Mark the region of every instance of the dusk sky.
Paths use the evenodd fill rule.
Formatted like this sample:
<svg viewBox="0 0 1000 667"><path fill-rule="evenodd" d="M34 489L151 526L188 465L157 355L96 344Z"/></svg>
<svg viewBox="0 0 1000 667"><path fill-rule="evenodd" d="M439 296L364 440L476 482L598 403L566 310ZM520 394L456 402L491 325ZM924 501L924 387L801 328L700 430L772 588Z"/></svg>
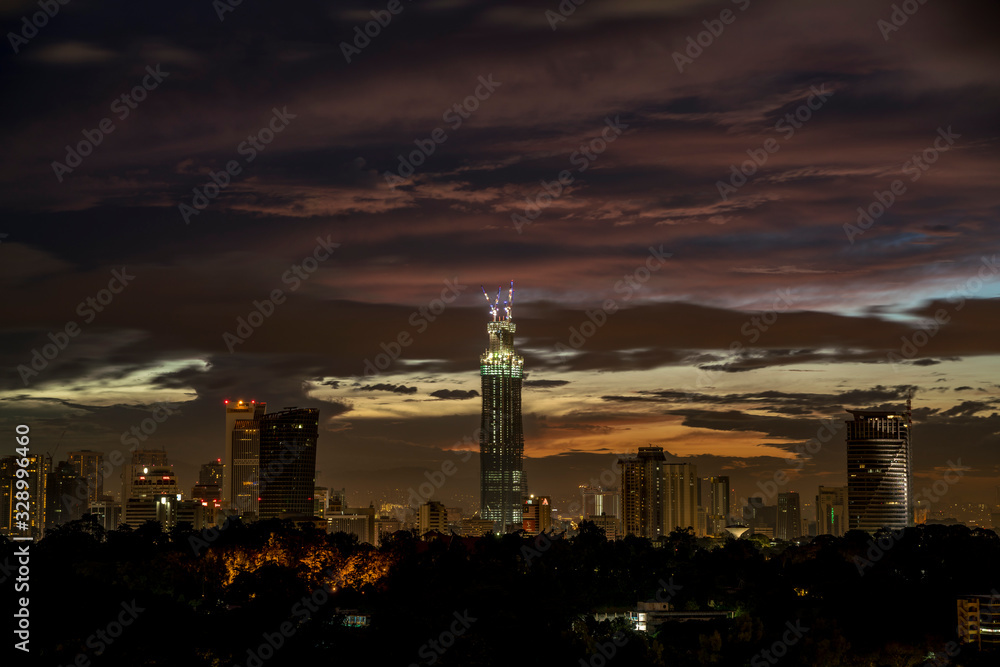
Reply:
<svg viewBox="0 0 1000 667"><path fill-rule="evenodd" d="M914 488L929 486L956 462L965 474L940 502L993 502L1000 477L1000 256L1000 126L1000 5L988 2L901 2L822 2L595 0L529 2L474 1L147 3L70 0L38 30L24 28L36 2L4 3L0 280L5 299L0 327L0 429L30 424L35 451L128 450L121 436L165 402L174 411L144 443L165 450L188 491L202 463L223 455L224 399L320 408L318 484L346 489L351 505L400 501L450 458L459 468L435 497L478 510L479 356L487 344L488 306L480 290L515 281L513 316L528 378L523 394L527 478L532 493L553 495L559 509L621 454L652 443L697 466L699 476L730 474L739 500L784 469L792 479L782 487L812 502L818 484L847 484L843 428L809 460L796 453L831 417L842 424L848 409L901 408L912 391ZM384 369L370 371L395 341L408 342ZM32 354L56 340L66 344L51 360Z"/></svg>

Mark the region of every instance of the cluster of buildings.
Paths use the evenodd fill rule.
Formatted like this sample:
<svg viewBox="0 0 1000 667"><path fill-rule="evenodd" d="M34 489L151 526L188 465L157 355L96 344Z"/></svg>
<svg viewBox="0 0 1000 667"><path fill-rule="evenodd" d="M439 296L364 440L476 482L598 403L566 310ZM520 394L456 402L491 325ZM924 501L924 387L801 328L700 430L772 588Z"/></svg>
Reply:
<svg viewBox="0 0 1000 667"><path fill-rule="evenodd" d="M150 519L169 528L186 521L196 528L220 523L224 516L240 516L246 521L278 517L311 522L328 530L354 533L363 542L378 543L383 536L402 528L466 535L519 530L531 534L553 530L551 497L529 493L523 466L524 439L520 404L525 362L514 346L513 282L505 300L487 297L493 320L487 323L488 344L480 359L482 406L480 429L480 512L470 518L432 498L418 508L347 507L344 491L315 486L319 410L291 407L268 413L264 401L226 401L224 456L202 465L198 481L190 491L181 489L164 450L134 450L128 460L107 461L100 452L78 451L54 465L48 455L29 456L30 494L34 501L29 530L36 535L89 512L111 529L122 523L136 527ZM699 537L749 533L784 540L815 534L841 535L852 528L869 531L913 525L915 512L910 475L910 405L904 413L853 409L847 425L847 486L821 486L815 500L815 523L804 517L799 493L788 490L750 498L742 508L733 507L733 490L728 476L699 477L694 463L668 461L662 447L647 446L619 459L620 477L615 488L582 487L582 512L571 519L593 521L613 540L628 534L659 540L677 528L692 528ZM14 457L0 458L0 533L14 533ZM120 481L121 495L106 493L111 478Z"/></svg>
<svg viewBox="0 0 1000 667"><path fill-rule="evenodd" d="M279 517L305 519L314 517L316 506L315 467L319 412L313 408L288 408L268 414L264 403L226 402L226 460L218 458L201 466L198 482L189 492L181 487L164 450L132 450L127 460L119 451L106 459L103 453L86 450L69 453L67 460L53 464L50 454L35 454L28 457L29 505L31 509L28 533L40 538L48 530L91 513L108 531L124 524L136 529L148 520L158 521L166 530L185 522L198 529L221 523L226 516L235 515L251 520ZM0 535L25 535L14 520L16 457L0 457ZM110 491L120 483L120 493L117 498Z"/></svg>

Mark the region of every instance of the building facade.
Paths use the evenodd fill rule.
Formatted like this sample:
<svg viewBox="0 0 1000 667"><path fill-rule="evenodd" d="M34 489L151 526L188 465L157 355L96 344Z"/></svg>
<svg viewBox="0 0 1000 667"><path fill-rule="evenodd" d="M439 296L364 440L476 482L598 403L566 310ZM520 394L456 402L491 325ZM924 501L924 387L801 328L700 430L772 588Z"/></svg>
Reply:
<svg viewBox="0 0 1000 667"><path fill-rule="evenodd" d="M957 599L957 613L958 619L957 632L961 642L976 644L979 649L1000 649L1000 596L978 595L967 595Z"/></svg>
<svg viewBox="0 0 1000 667"><path fill-rule="evenodd" d="M817 535L830 535L838 537L843 536L846 531L847 515L847 501L848 491L847 487L834 487L820 486L816 500L816 529Z"/></svg>
<svg viewBox="0 0 1000 667"><path fill-rule="evenodd" d="M881 528L900 529L912 525L910 457L910 425L909 413L866 410L849 410L854 419L846 422L848 490L848 511L847 530L858 529L873 533Z"/></svg>
<svg viewBox="0 0 1000 667"><path fill-rule="evenodd" d="M87 490L87 497L84 503L85 508L91 502L102 500L104 495L103 460L103 453L89 450L82 450L68 453L68 463L75 468L77 476L83 479Z"/></svg>
<svg viewBox="0 0 1000 667"><path fill-rule="evenodd" d="M801 511L799 494L795 492L783 492L778 494L777 502L775 531L774 538L789 541L801 535Z"/></svg>
<svg viewBox="0 0 1000 667"><path fill-rule="evenodd" d="M31 455L27 457L11 456L0 458L0 534L8 536L31 536L37 539L43 537L48 499L47 484L52 465L51 457L47 455ZM19 477L17 473L22 458L27 458L26 477ZM27 480L27 488L18 490L16 482L20 479Z"/></svg>
<svg viewBox="0 0 1000 667"><path fill-rule="evenodd" d="M523 374L523 359L515 350L513 338L516 328L512 318L513 281L508 299L501 308L499 293L495 302L491 302L492 321L487 324L488 348L480 357L482 388L482 411L480 431L481 516L498 524L501 531L522 526L522 495L524 491L523 466L524 443L521 408L521 394Z"/></svg>
<svg viewBox="0 0 1000 667"><path fill-rule="evenodd" d="M263 415L259 421L260 462L259 469L259 515L261 519L275 518L283 514L312 516L314 512L314 494L319 415L319 410L314 408L288 408L281 411Z"/></svg>
<svg viewBox="0 0 1000 667"><path fill-rule="evenodd" d="M726 526L731 522L730 491L730 479L727 475L702 478L704 498L703 504L705 508L706 520L705 530L708 535L719 536L726 534Z"/></svg>
<svg viewBox="0 0 1000 667"><path fill-rule="evenodd" d="M257 517L258 511L259 483L258 474L260 449L259 432L259 420L264 416L266 409L266 402L246 401L240 400L233 402L225 400L226 423L225 428L225 458L223 464L222 499L224 508L232 508L240 515L252 519Z"/></svg>
<svg viewBox="0 0 1000 667"><path fill-rule="evenodd" d="M532 495L525 499L522 514L522 522L523 530L530 534L535 534L548 532L551 528L551 498L548 496L537 496Z"/></svg>
<svg viewBox="0 0 1000 667"><path fill-rule="evenodd" d="M429 532L437 532L443 534L449 534L447 518L447 510L443 503L435 501L428 501L418 507L418 531L420 536L423 536Z"/></svg>

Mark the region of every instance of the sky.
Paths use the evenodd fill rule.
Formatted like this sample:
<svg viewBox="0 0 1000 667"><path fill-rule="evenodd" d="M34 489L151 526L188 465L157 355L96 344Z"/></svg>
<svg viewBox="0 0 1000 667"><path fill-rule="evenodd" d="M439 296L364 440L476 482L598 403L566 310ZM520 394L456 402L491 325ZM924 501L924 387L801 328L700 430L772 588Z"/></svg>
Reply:
<svg viewBox="0 0 1000 667"><path fill-rule="evenodd" d="M581 484L612 478L617 455L653 444L707 475L730 475L735 499L795 490L811 502L818 486L847 483L842 423L849 409L901 409L912 395L914 487L946 488L930 509L949 515L951 502L995 503L1000 482L998 192L998 5L985 2L606 1L482 2L467 0L281 3L176 2L167 4L72 0L47 18L33 1L3 3L0 214L0 431L29 425L34 449L61 459L73 450L127 451L129 429L140 428L144 447L165 449L185 488L195 483L199 465L223 455L225 399L320 409L317 484L346 489L351 505L406 501L409 491L436 480L433 497L474 512L478 504L479 368L490 313L480 288L515 283L513 318L527 377L522 395L528 489L568 507ZM952 469L962 470L957 484L939 482Z"/></svg>

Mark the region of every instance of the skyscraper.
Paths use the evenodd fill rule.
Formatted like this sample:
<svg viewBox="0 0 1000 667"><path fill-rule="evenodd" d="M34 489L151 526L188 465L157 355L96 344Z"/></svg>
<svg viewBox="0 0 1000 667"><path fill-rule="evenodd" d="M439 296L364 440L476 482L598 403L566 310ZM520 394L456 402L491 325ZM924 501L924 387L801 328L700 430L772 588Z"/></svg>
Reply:
<svg viewBox="0 0 1000 667"><path fill-rule="evenodd" d="M662 535L662 465L666 460L661 447L639 447L637 455L627 455L619 460L622 475L621 480L623 533L630 535L635 535L652 539Z"/></svg>
<svg viewBox="0 0 1000 667"><path fill-rule="evenodd" d="M724 535L726 526L730 523L731 510L730 505L729 476L706 477L702 480L706 487L707 497L705 501L707 520L706 529L708 534L717 536Z"/></svg>
<svg viewBox="0 0 1000 667"><path fill-rule="evenodd" d="M170 468L165 450L134 450L132 454L131 462L123 467L122 476L123 480L122 503L123 511L128 500L134 496L133 484L139 481L139 477L148 474L144 469L161 468Z"/></svg>
<svg viewBox="0 0 1000 667"><path fill-rule="evenodd" d="M91 502L100 501L104 493L104 483L102 467L103 461L103 453L89 450L83 450L68 453L68 461L76 470L76 474L85 481L88 496L83 503L85 507Z"/></svg>
<svg viewBox="0 0 1000 667"><path fill-rule="evenodd" d="M46 530L59 526L82 517L89 509L89 501L79 499L86 496L82 487L87 483L78 475L78 467L69 461L60 461L49 474L46 483L46 507L45 526Z"/></svg>
<svg viewBox="0 0 1000 667"><path fill-rule="evenodd" d="M854 420L846 422L847 430L848 514L847 529L860 529L872 533L881 528L899 529L911 525L910 496L910 425L909 408L906 413L871 410L849 410Z"/></svg>
<svg viewBox="0 0 1000 667"><path fill-rule="evenodd" d="M254 440L253 433L246 432L255 430L256 426L244 424L240 425L241 433L234 434L238 422L257 420L265 414L266 402L246 401L240 400L233 402L225 400L226 417L222 493L223 507L233 507L242 513L247 511L248 497L257 498L257 471L259 451ZM238 445L234 447L234 441L238 441Z"/></svg>
<svg viewBox="0 0 1000 667"><path fill-rule="evenodd" d="M775 538L787 541L801 535L801 514L799 493L793 492L783 492L778 494L777 504Z"/></svg>
<svg viewBox="0 0 1000 667"><path fill-rule="evenodd" d="M691 526L698 534L698 511L697 488L698 477L695 464L689 463L663 463L663 480L662 511L663 521L662 530L664 535L668 535L672 531L677 528L685 529Z"/></svg>
<svg viewBox="0 0 1000 667"><path fill-rule="evenodd" d="M695 465L687 463L668 463L661 447L639 447L637 455L627 455L618 460L622 473L622 506L624 534L636 535L653 539L667 535L676 528L698 528L697 476Z"/></svg>
<svg viewBox="0 0 1000 667"><path fill-rule="evenodd" d="M263 519L278 517L283 514L314 516L314 494L319 414L319 410L312 408L287 408L282 411L263 415L259 420L260 465L259 480L259 516Z"/></svg>
<svg viewBox="0 0 1000 667"><path fill-rule="evenodd" d="M488 349L481 355L482 409L480 440L481 456L481 517L493 521L503 530L522 523L523 459L524 444L521 409L521 393L523 373L523 359L514 349L513 336L516 328L512 318L513 281L511 282L508 300L501 306L499 289L495 302L487 296L493 320L486 325L489 339Z"/></svg>
<svg viewBox="0 0 1000 667"><path fill-rule="evenodd" d="M11 456L0 458L0 534L10 536L24 536L29 535L40 539L44 533L45 519L47 512L47 495L46 490L52 463L50 456L33 454L26 457ZM27 460L27 489L17 489L17 471L22 458ZM24 502L28 505L28 518L24 519ZM23 522L28 528L18 527Z"/></svg>
<svg viewBox="0 0 1000 667"><path fill-rule="evenodd" d="M817 523L816 530L817 535L830 535L839 537L844 535L846 526L847 498L848 491L846 487L834 487L820 486L816 500Z"/></svg>

